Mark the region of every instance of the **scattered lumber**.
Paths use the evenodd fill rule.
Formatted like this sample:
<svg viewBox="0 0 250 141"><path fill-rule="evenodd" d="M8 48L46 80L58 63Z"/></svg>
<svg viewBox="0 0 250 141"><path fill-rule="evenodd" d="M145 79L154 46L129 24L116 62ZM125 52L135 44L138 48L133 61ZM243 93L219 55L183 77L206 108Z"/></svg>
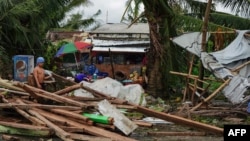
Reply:
<svg viewBox="0 0 250 141"><path fill-rule="evenodd" d="M8 136L13 135L20 135L44 137L53 136L55 135L63 140L70 141L76 140L107 141L113 140L122 141L124 140L129 141L137 141L128 136L137 126L148 127L153 127L152 123L136 120L137 121L132 121L115 108L127 109L133 111L139 112L145 115L173 122L180 125L188 126L204 130L204 132L160 132L148 133L152 135L163 136L163 135L168 136L180 135L185 136L204 136L209 132L222 135L223 133L223 129L210 125L198 122L192 120L169 114L155 111L151 109L131 103L125 100L109 96L101 91L95 90L87 86L73 82L59 75L52 73L53 77L69 84L71 84L65 88L54 92L50 92L19 82L11 82L0 79L0 93L2 90L4 94L0 94L0 110L11 109L19 115L20 120L13 122L8 121L3 118L0 119L0 133L4 133ZM66 95L66 94L78 89L83 89L93 94L94 98L71 96ZM98 112L103 116L109 117L100 123L98 118L83 114L91 112ZM127 125L133 127L133 130L125 131L120 127ZM204 99L205 103L212 98ZM123 132L115 132L117 129ZM15 95L9 95L9 93L13 93ZM190 76L195 78L195 76Z"/></svg>

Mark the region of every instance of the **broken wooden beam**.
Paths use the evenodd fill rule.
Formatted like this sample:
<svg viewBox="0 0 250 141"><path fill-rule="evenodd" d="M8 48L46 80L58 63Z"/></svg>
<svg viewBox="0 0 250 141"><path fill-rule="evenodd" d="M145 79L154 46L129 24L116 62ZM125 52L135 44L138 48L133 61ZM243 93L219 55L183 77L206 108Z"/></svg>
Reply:
<svg viewBox="0 0 250 141"><path fill-rule="evenodd" d="M78 128L82 128L83 131L93 135L104 137L111 138L112 140L131 141L137 141L134 139L132 139L128 137L123 136L119 134L105 130L104 129L93 126L92 126L81 124L77 122L73 121L61 116L59 116L55 114L39 109L36 110L41 114L47 118L51 120L61 120L59 121L64 122L71 126L78 127Z"/></svg>
<svg viewBox="0 0 250 141"><path fill-rule="evenodd" d="M76 82L66 79L66 78L55 73L52 73L52 77L55 77L53 78L58 79L62 81L62 82L66 82L72 85L78 84Z"/></svg>
<svg viewBox="0 0 250 141"><path fill-rule="evenodd" d="M139 126L144 127L152 127L153 125L153 124L148 122L135 120L133 122Z"/></svg>
<svg viewBox="0 0 250 141"><path fill-rule="evenodd" d="M68 111L61 109L52 109L49 111L51 111L58 114L73 118L80 120L82 120L88 123L90 124L88 125L92 125L93 124L93 120L92 122L88 117L83 116L79 114L78 114Z"/></svg>
<svg viewBox="0 0 250 141"><path fill-rule="evenodd" d="M35 108L48 109L57 109L72 110L82 110L82 108L81 107L71 106L66 106L52 105L36 104L28 104L30 105L25 104L9 103L0 103L0 109L5 108L13 108L17 107L24 110L27 109Z"/></svg>
<svg viewBox="0 0 250 141"><path fill-rule="evenodd" d="M165 113L152 110L145 107L139 106L137 106L136 111L140 112L146 115L147 115L161 119L172 122L177 123L175 124L186 125L192 127L193 127L204 130L204 131L211 132L217 134L223 135L223 129L218 127L202 123L188 119L173 115Z"/></svg>
<svg viewBox="0 0 250 141"><path fill-rule="evenodd" d="M206 103L211 100L214 96L216 96L218 92L222 90L227 84L228 86L228 82L229 83L231 79L227 79L224 83L211 94L201 102L195 106L190 110L192 112L199 108L201 106L205 103Z"/></svg>
<svg viewBox="0 0 250 141"><path fill-rule="evenodd" d="M21 88L14 86L13 83L12 83L7 80L0 79L0 86L1 86L5 88L17 91L24 92L26 91Z"/></svg>
<svg viewBox="0 0 250 141"><path fill-rule="evenodd" d="M45 126L45 125L46 124L37 118L32 116L25 111L17 107L13 107L17 112L28 120L32 122L34 125L38 125ZM2 97L2 100L6 103L11 104L8 100Z"/></svg>
<svg viewBox="0 0 250 141"><path fill-rule="evenodd" d="M28 112L34 116L35 116L45 123L46 123L46 124L49 128L53 129L56 135L60 138L64 140L70 141L74 141L71 139L70 138L70 134L66 132L62 129L47 119L33 108L34 109L28 110L27 110ZM26 104L21 101L21 100L17 101L21 104Z"/></svg>
<svg viewBox="0 0 250 141"><path fill-rule="evenodd" d="M55 92L53 93L59 95L63 95L67 93L71 92L77 89L81 88L81 84L77 84L70 86Z"/></svg>
<svg viewBox="0 0 250 141"><path fill-rule="evenodd" d="M27 96L31 95L29 93L15 90L11 90L4 88L0 88L0 91L4 91L13 93L21 95Z"/></svg>
<svg viewBox="0 0 250 141"><path fill-rule="evenodd" d="M55 100L55 99L62 102L73 105L78 106L83 108L87 108L89 106L85 104L80 102L69 99L62 96L57 95L53 93L45 91L45 90L40 89L30 86L29 85L18 82L16 82L16 85L20 87L25 87L39 94L39 96L44 97L51 100Z"/></svg>

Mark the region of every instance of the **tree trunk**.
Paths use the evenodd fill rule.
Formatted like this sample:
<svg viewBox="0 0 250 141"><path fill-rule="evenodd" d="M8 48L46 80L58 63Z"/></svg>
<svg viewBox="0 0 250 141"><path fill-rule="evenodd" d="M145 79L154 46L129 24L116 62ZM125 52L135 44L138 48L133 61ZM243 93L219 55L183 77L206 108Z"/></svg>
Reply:
<svg viewBox="0 0 250 141"><path fill-rule="evenodd" d="M147 71L149 79L148 84L148 88L147 86L146 92L154 96L161 96L165 95L169 87L169 83L171 79L170 75L169 74L169 70L172 70L173 67L172 62L177 59L171 57L174 50L171 49L170 44L170 34L175 32L170 32L175 30L174 26L172 23L174 16L172 9L170 8L166 0L153 1L143 0L144 5L145 9L145 14L148 20L150 31L151 46L147 55L148 57Z"/></svg>

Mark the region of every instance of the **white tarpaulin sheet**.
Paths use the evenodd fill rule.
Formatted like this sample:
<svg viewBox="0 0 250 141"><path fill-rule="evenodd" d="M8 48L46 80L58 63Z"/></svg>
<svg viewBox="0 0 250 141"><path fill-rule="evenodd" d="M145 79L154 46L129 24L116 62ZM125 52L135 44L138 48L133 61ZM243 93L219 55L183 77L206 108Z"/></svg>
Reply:
<svg viewBox="0 0 250 141"><path fill-rule="evenodd" d="M119 82L109 77L105 77L107 78L100 79L95 81L96 82L91 83L84 81L80 82L84 85L91 88L95 90L103 93L109 95L107 96L115 97L121 99L126 100L129 102L143 106L146 106L146 100L144 94L144 90L141 85L137 84L133 84L124 86ZM82 89L79 89L74 91L74 95L77 96L89 97L93 97L91 93Z"/></svg>

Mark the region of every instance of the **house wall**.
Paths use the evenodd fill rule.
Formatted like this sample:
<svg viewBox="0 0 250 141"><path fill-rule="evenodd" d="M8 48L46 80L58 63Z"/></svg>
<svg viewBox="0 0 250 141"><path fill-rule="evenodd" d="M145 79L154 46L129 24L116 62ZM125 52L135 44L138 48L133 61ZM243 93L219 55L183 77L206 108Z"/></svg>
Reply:
<svg viewBox="0 0 250 141"><path fill-rule="evenodd" d="M137 71L140 75L141 73L142 64L124 64L126 65L119 64L115 64L113 65L114 67L114 72L120 71L121 72L127 76L127 78L129 78L129 74L135 71ZM109 75L109 77L113 78L112 69L111 64L95 64L95 65L98 69L99 71L103 72L107 72Z"/></svg>

